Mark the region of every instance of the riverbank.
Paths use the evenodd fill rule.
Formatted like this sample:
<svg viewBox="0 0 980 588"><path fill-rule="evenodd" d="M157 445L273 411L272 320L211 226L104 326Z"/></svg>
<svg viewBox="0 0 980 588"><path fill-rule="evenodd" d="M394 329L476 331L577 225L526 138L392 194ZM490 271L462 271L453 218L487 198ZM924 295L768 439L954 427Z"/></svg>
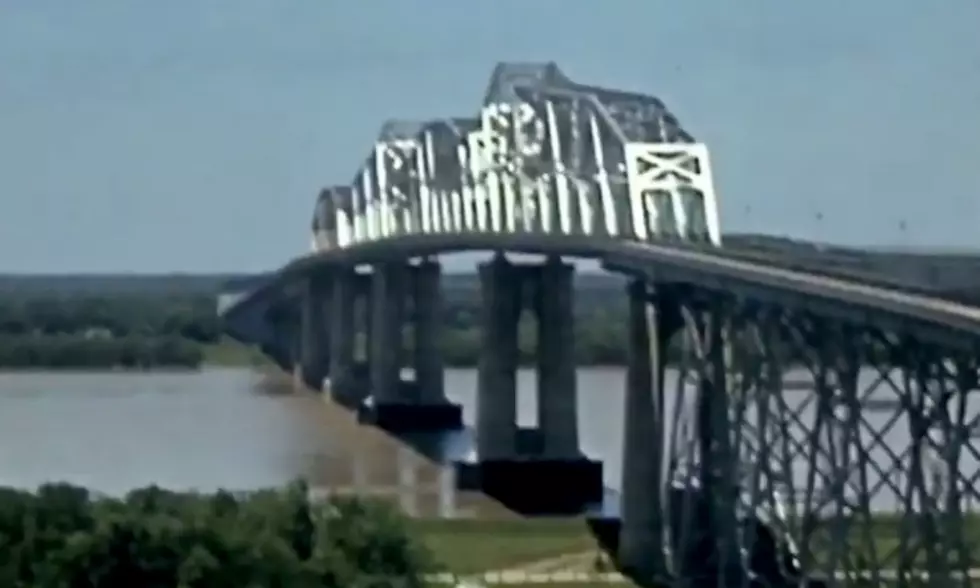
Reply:
<svg viewBox="0 0 980 588"><path fill-rule="evenodd" d="M604 554L582 519L532 519L506 520L412 520L407 524L412 536L417 538L432 552L438 567L459 577L511 571L514 576L522 571L530 575L569 572L579 574L610 572L608 554ZM832 521L818 529L811 540L808 569L818 570L827 569L836 552L837 568L868 569L877 561L885 570L897 569L904 518L898 515L880 514L873 517L870 524L853 520L844 542L835 540ZM966 550L980 541L980 515L967 514L961 519ZM926 569L928 549L916 547L920 532L912 525L908 545L912 556L909 562L913 567ZM946 553L952 563L960 554ZM970 553L963 553L967 561L973 557Z"/></svg>
<svg viewBox="0 0 980 588"><path fill-rule="evenodd" d="M267 357L256 347L246 346L234 340L228 339L214 344L209 344L202 346L203 351L202 366L225 367L264 367L273 365L271 360ZM477 369L479 362L475 352L470 356L463 356L458 351L454 354L444 354L445 367L452 369ZM597 368L623 368L625 363L595 361L578 363L578 367ZM520 367L533 367L537 364L534 356L528 351L528 356L520 362ZM409 353L404 354L410 357Z"/></svg>
<svg viewBox="0 0 980 588"><path fill-rule="evenodd" d="M137 371L183 369L197 369L207 367L268 367L274 363L256 347L244 345L229 338L224 338L212 343L203 343L180 337L135 336L122 338L57 335L22 335L18 336L0 336L0 371L37 371L86 370ZM479 345L475 342L470 345L459 345L450 340L444 346L449 352L443 354L446 368L475 369L478 364ZM622 367L623 363L602 357L583 354L576 363L581 367ZM520 367L530 367L536 364L534 350L529 346L520 359Z"/></svg>
<svg viewBox="0 0 980 588"><path fill-rule="evenodd" d="M502 520L468 519L414 519L407 523L411 535L418 538L432 553L438 566L453 574L466 575L517 567L535 562L586 552L598 556L602 551L582 519L524 519Z"/></svg>
<svg viewBox="0 0 980 588"><path fill-rule="evenodd" d="M0 371L12 372L61 371L154 371L193 370L209 367L260 367L272 364L257 348L248 347L229 339L210 344L204 344L178 337L142 337L108 338L72 336L63 335L45 336L0 336Z"/></svg>
<svg viewBox="0 0 980 588"><path fill-rule="evenodd" d="M156 336L134 335L117 337L94 331L80 334L44 334L0 335L0 369L15 370L51 370L103 368L107 369L195 368L201 364L203 353L200 345L193 341L177 336Z"/></svg>
<svg viewBox="0 0 980 588"><path fill-rule="evenodd" d="M267 357L256 347L246 346L231 339L223 339L217 343L202 345L202 367L265 367L273 365L271 360Z"/></svg>

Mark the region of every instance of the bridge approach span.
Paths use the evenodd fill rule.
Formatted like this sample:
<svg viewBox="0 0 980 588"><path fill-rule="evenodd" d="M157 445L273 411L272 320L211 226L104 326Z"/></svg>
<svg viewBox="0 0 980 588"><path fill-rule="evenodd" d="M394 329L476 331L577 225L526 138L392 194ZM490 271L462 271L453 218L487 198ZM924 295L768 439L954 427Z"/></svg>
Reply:
<svg viewBox="0 0 980 588"><path fill-rule="evenodd" d="M508 233L431 233L406 235L354 244L347 247L322 251L296 259L278 271L276 278L258 288L228 311L232 314L312 272L327 270L331 267L368 264L468 251L501 251L599 259L609 269L669 282L688 284L699 289L727 292L736 296L842 318L904 325L913 326L919 335L943 344L964 344L973 347L976 336L980 334L980 309L951 301L848 279L790 269L757 261L735 258L714 247L678 244L670 245L631 242L587 236Z"/></svg>

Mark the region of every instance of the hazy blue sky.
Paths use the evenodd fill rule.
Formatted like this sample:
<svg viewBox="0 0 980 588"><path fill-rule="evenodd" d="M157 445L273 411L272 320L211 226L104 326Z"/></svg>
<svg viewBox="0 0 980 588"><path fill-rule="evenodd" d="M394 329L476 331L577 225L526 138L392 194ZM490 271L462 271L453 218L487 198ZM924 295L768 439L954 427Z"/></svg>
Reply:
<svg viewBox="0 0 980 588"><path fill-rule="evenodd" d="M829 0L804 2L783 0L579 0L307 0L84 0L0 0L0 271L257 270L276 266L307 248L309 221L317 188L350 180L385 117L424 118L475 112L493 63L502 60L556 60L573 79L658 94L713 152L725 230L762 231L855 244L980 246L980 0Z"/></svg>

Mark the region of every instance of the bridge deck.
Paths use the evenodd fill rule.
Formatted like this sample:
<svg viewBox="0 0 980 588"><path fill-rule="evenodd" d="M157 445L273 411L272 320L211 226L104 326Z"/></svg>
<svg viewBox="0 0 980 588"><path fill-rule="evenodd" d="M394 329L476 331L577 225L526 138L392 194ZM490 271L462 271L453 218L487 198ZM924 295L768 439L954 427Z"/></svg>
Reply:
<svg viewBox="0 0 980 588"><path fill-rule="evenodd" d="M854 279L782 267L778 261L767 263L757 259L749 260L721 249L684 245L642 243L582 236L505 233L431 234L401 236L308 255L294 260L278 271L275 277L228 310L235 313L308 273L339 265L368 264L382 261L464 251L502 251L599 259L610 269L675 282L689 283L698 287L729 292L742 296L837 315L872 317L883 322L915 322L918 330L929 337L973 345L972 341L980 334L980 308L917 292L900 291L895 287L864 283Z"/></svg>

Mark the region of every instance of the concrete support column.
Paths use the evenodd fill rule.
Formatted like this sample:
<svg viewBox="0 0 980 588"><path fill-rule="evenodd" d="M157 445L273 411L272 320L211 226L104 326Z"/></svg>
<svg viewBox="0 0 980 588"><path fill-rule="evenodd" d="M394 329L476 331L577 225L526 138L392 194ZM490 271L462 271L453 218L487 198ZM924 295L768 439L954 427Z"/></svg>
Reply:
<svg viewBox="0 0 980 588"><path fill-rule="evenodd" d="M401 395L400 375L402 364L402 327L404 319L405 295L407 268L403 263L382 263L375 266L372 283L371 336L371 353L370 370L371 393L375 404L389 403L398 404L402 402Z"/></svg>
<svg viewBox="0 0 980 588"><path fill-rule="evenodd" d="M568 459L580 457L577 415L577 387L574 351L574 266L553 258L541 267L535 295L538 333L538 424L543 440L543 457L550 459Z"/></svg>
<svg viewBox="0 0 980 588"><path fill-rule="evenodd" d="M281 319L275 320L265 319L268 321L269 337L268 343L263 346L264 350L284 372L292 372L299 362L298 345L299 338L296 334L296 329L290 322Z"/></svg>
<svg viewBox="0 0 980 588"><path fill-rule="evenodd" d="M664 487L661 477L665 430L663 397L664 351L659 344L667 344L667 334L662 335L661 318L656 307L649 307L645 283L637 281L629 284L628 359L626 388L623 454L620 540L618 557L623 568L646 580L662 576L667 570L663 553L666 519L663 506Z"/></svg>
<svg viewBox="0 0 980 588"><path fill-rule="evenodd" d="M324 276L314 275L307 278L301 298L300 336L299 353L300 375L304 384L316 390L321 390L328 369L329 353L326 318L324 312L329 296L328 280Z"/></svg>
<svg viewBox="0 0 980 588"><path fill-rule="evenodd" d="M363 340L360 347L360 353L356 355L356 360L366 365L370 364L370 360L372 352L373 328L373 306L374 302L373 291L373 274L357 274L356 285L357 289L355 311L362 321L359 328Z"/></svg>
<svg viewBox="0 0 980 588"><path fill-rule="evenodd" d="M286 332L285 339L288 351L289 363L294 385L299 386L304 386L303 380L302 345L301 329L299 324L292 324Z"/></svg>
<svg viewBox="0 0 980 588"><path fill-rule="evenodd" d="M331 284L330 315L330 386L332 395L336 397L346 397L352 394L352 387L354 383L354 350L356 335L355 315L356 289L356 275L353 268L335 271Z"/></svg>
<svg viewBox="0 0 980 588"><path fill-rule="evenodd" d="M414 310L414 364L418 403L423 405L444 403L444 364L440 346L441 282L441 267L439 263L431 261L424 261L415 269L413 298Z"/></svg>
<svg viewBox="0 0 980 588"><path fill-rule="evenodd" d="M457 430L463 427L461 407L448 402L444 397L443 366L439 345L440 289L441 268L437 262L424 261L415 269L404 263L392 263L376 266L372 283L371 338L371 351L368 365L370 374L371 402L358 405L359 422L373 424L392 433ZM406 304L410 296L414 299L415 338L413 362L416 374L416 382L403 382L400 377L403 364L403 327L407 318Z"/></svg>
<svg viewBox="0 0 980 588"><path fill-rule="evenodd" d="M478 370L477 413L477 451L481 461L512 458L515 454L517 426L516 412L517 390L516 374L518 355L517 329L518 325L520 282L517 271L501 256L479 266L479 271L483 303L482 330L482 346Z"/></svg>

